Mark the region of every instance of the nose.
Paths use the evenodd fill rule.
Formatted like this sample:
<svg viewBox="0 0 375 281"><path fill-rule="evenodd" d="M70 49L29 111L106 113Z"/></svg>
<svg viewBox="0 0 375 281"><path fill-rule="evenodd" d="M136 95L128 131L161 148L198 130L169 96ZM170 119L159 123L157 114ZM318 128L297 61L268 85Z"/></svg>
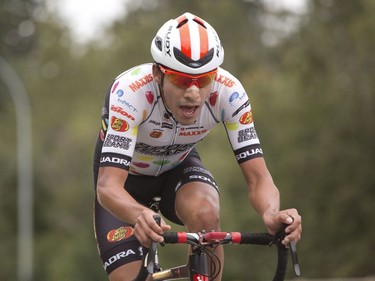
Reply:
<svg viewBox="0 0 375 281"><path fill-rule="evenodd" d="M187 99L193 100L195 101L200 98L200 95L198 86L194 83L195 84L191 84L186 90L184 96Z"/></svg>

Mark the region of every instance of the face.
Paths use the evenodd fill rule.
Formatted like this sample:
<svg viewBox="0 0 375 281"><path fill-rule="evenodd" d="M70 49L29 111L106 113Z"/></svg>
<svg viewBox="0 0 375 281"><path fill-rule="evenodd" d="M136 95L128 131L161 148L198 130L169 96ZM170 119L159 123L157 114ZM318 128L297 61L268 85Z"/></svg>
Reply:
<svg viewBox="0 0 375 281"><path fill-rule="evenodd" d="M176 121L183 125L189 125L194 124L198 117L200 113L205 101L210 93L212 82L208 84L203 87L199 87L193 83L188 86L183 87L179 87L168 78L168 74L166 74L163 80L162 91L163 100L166 106L171 112ZM161 84L161 79L162 73L157 68L156 71L154 69L154 77L157 83Z"/></svg>

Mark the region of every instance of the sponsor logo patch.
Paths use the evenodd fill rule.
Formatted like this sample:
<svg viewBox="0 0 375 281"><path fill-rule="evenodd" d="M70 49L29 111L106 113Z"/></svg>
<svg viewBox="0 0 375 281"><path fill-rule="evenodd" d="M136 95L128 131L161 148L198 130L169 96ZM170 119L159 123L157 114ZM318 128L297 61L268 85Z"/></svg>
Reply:
<svg viewBox="0 0 375 281"><path fill-rule="evenodd" d="M107 240L110 242L116 242L129 238L133 233L133 228L129 227L130 226L126 226L124 227L119 227L121 228L111 230L107 235Z"/></svg>
<svg viewBox="0 0 375 281"><path fill-rule="evenodd" d="M111 119L111 128L116 131L123 132L127 131L129 128L129 124L124 120L113 116Z"/></svg>

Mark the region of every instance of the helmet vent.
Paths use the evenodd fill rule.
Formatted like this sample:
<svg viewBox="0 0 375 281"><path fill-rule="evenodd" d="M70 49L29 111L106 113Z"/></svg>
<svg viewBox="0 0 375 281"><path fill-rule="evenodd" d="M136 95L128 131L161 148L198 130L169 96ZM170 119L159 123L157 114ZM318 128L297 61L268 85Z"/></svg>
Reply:
<svg viewBox="0 0 375 281"><path fill-rule="evenodd" d="M188 22L189 20L190 19L186 18L184 19L178 23L177 28L177 29L180 28ZM204 28L206 29L206 27L203 21L198 18L194 18L193 21L200 25Z"/></svg>
<svg viewBox="0 0 375 281"><path fill-rule="evenodd" d="M194 18L193 20L198 24L205 28L206 30L206 27L203 21L202 21L198 18Z"/></svg>
<svg viewBox="0 0 375 281"><path fill-rule="evenodd" d="M182 27L182 26L188 22L188 20L186 17L185 19L179 22L177 26L177 29Z"/></svg>
<svg viewBox="0 0 375 281"><path fill-rule="evenodd" d="M195 61L183 54L178 48L174 47L174 53L175 57L177 60L185 65L187 65L192 68L198 68L205 65L210 62L213 58L214 54L214 48L212 48L208 51L206 55L200 59Z"/></svg>
<svg viewBox="0 0 375 281"><path fill-rule="evenodd" d="M157 48L161 51L162 51L162 39L158 36L157 35L154 41L155 44Z"/></svg>

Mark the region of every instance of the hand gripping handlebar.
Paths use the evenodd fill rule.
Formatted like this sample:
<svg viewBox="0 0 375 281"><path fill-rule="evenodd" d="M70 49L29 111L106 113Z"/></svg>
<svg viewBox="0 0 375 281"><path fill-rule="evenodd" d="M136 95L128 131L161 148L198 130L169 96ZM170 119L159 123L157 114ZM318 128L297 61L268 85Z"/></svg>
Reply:
<svg viewBox="0 0 375 281"><path fill-rule="evenodd" d="M288 249L281 242L285 236L284 229L275 235L264 233L229 232L202 232L198 233L180 232L167 232L163 234L164 242L163 244L187 244L202 247L206 247L207 245L228 244L243 244L266 245L276 245L277 249L277 265L273 280L274 281L283 281L285 277L288 260ZM147 276L154 274L155 259L157 248L157 242L152 242L150 249L144 248L144 254L143 263L138 275L134 281L142 281L146 280ZM298 263L298 259L296 247L296 244L293 240L289 245L292 258L294 272L297 277L300 276L300 268ZM155 216L155 219L160 226L160 216Z"/></svg>

